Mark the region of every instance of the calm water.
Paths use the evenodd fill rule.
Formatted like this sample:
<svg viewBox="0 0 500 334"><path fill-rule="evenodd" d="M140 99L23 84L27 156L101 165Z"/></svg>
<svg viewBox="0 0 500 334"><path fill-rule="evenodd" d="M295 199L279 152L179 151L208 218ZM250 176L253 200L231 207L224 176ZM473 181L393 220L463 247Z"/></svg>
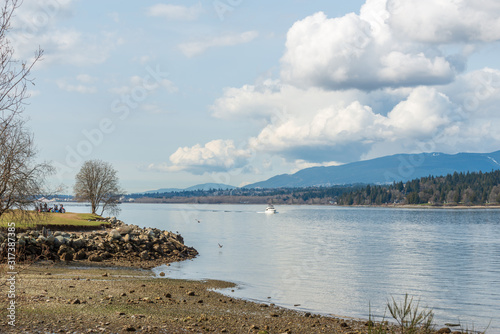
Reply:
<svg viewBox="0 0 500 334"><path fill-rule="evenodd" d="M240 284L234 292L226 291L230 295L254 300L265 301L292 308L326 314L368 318L369 306L375 315L383 316L387 299L394 297L400 301L406 292L420 300L421 306L433 307L438 324L459 322L470 329L483 330L490 324L488 333L500 333L500 210L467 210L356 208L347 208L316 206L277 206L278 214L268 215L263 213L265 206L241 205L124 204L119 218L127 223L176 231L182 233L186 244L196 248L201 255L193 260L157 268L156 273L164 271L168 277L191 279L222 279ZM85 212L89 207L67 205L69 211Z"/></svg>

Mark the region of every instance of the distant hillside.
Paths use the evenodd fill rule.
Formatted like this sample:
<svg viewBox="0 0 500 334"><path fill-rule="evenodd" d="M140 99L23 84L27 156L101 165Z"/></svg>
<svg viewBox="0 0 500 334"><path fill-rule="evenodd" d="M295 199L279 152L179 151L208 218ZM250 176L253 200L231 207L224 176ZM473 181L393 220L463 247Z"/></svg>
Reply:
<svg viewBox="0 0 500 334"><path fill-rule="evenodd" d="M456 172L489 172L500 169L500 150L492 153L461 153L453 155L438 153L406 154L400 154L346 164L341 166L319 167L314 167L301 170L293 174L284 174L273 177L265 181L259 182L245 186L245 188L285 188L341 185L361 183L368 184L389 184L395 182L406 181L431 175L438 176L452 174Z"/></svg>
<svg viewBox="0 0 500 334"><path fill-rule="evenodd" d="M178 192L185 191L207 190L213 189L217 189L230 190L236 188L236 187L230 185L215 183L204 183L206 184L201 184L189 187L184 189L176 188L164 188L156 190L152 190L144 192L145 194L160 193Z"/></svg>

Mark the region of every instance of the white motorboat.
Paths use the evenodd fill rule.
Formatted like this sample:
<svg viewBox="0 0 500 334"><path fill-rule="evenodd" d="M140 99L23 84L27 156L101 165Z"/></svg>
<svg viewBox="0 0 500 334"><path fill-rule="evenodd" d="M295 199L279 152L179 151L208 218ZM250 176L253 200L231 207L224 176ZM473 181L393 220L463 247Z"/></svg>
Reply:
<svg viewBox="0 0 500 334"><path fill-rule="evenodd" d="M275 214L276 212L276 210L272 204L269 204L266 209L265 212L267 214Z"/></svg>

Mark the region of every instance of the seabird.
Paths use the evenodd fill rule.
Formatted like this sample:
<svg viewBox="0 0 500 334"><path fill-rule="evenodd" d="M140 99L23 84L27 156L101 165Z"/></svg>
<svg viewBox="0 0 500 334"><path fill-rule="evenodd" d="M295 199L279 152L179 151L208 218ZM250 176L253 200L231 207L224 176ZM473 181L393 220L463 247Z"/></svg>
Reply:
<svg viewBox="0 0 500 334"><path fill-rule="evenodd" d="M223 246L223 244L222 246L219 242L218 244L219 248L222 248Z"/></svg>

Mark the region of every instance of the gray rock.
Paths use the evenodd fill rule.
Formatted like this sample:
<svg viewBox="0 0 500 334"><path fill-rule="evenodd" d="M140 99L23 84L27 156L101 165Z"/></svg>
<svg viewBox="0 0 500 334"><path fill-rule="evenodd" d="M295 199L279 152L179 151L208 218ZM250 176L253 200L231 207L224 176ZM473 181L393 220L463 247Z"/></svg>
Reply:
<svg viewBox="0 0 500 334"><path fill-rule="evenodd" d="M71 242L71 244L75 249L79 249L83 247L86 243L85 239L84 239L81 237L77 239L73 239Z"/></svg>
<svg viewBox="0 0 500 334"><path fill-rule="evenodd" d="M130 226L121 226L116 229L121 235L125 235L131 232L134 229Z"/></svg>
<svg viewBox="0 0 500 334"><path fill-rule="evenodd" d="M49 235L47 238L47 243L50 244L50 245L55 243L55 239L54 235Z"/></svg>
<svg viewBox="0 0 500 334"><path fill-rule="evenodd" d="M59 235L55 237L54 241L54 245L57 247L63 245L67 243L67 239L60 235Z"/></svg>
<svg viewBox="0 0 500 334"><path fill-rule="evenodd" d="M41 235L36 239L36 243L41 244L42 244L47 242L47 238L45 238L45 237Z"/></svg>
<svg viewBox="0 0 500 334"><path fill-rule="evenodd" d="M113 239L120 239L121 237L120 231L119 233L118 231L114 229L109 232L109 236Z"/></svg>

